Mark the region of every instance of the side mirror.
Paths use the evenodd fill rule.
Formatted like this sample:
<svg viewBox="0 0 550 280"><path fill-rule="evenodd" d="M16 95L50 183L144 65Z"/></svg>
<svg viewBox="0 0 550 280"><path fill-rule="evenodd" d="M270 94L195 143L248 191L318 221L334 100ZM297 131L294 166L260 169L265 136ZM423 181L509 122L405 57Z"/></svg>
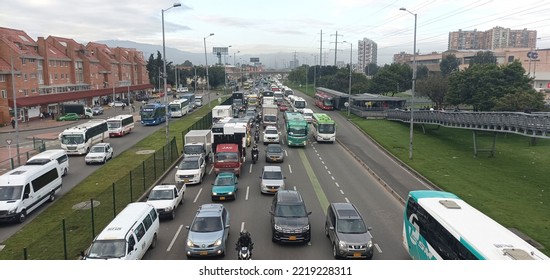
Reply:
<svg viewBox="0 0 550 280"><path fill-rule="evenodd" d="M332 225L331 227L330 225L329 230L334 231L334 227Z"/></svg>
<svg viewBox="0 0 550 280"><path fill-rule="evenodd" d="M367 231L371 231L372 229L372 227L367 227Z"/></svg>
<svg viewBox="0 0 550 280"><path fill-rule="evenodd" d="M190 226L185 226L185 227L188 231L190 228Z"/></svg>
<svg viewBox="0 0 550 280"><path fill-rule="evenodd" d="M274 212L271 210L268 212L272 215L274 215Z"/></svg>
<svg viewBox="0 0 550 280"><path fill-rule="evenodd" d="M312 213L310 210L307 214L307 215L311 215Z"/></svg>

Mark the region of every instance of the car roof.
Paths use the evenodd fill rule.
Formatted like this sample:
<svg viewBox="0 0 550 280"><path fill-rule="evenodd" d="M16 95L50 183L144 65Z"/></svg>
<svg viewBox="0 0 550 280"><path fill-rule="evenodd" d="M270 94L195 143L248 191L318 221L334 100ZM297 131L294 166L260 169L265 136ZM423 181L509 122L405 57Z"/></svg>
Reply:
<svg viewBox="0 0 550 280"><path fill-rule="evenodd" d="M222 172L218 174L217 177L234 177L235 175L234 173L230 172Z"/></svg>
<svg viewBox="0 0 550 280"><path fill-rule="evenodd" d="M265 171L282 171L281 167L280 166L268 165L266 166L264 166L263 169Z"/></svg>
<svg viewBox="0 0 550 280"><path fill-rule="evenodd" d="M189 156L185 156L182 161L195 161L202 157L202 155L187 155Z"/></svg>
<svg viewBox="0 0 550 280"><path fill-rule="evenodd" d="M111 144L108 143L98 143L93 146L92 147L98 146L99 147L107 146Z"/></svg>
<svg viewBox="0 0 550 280"><path fill-rule="evenodd" d="M205 204L201 205L197 211L196 217L212 217L221 216L224 206L221 204L216 204L213 203L209 204Z"/></svg>
<svg viewBox="0 0 550 280"><path fill-rule="evenodd" d="M176 185L170 184L163 184L159 185L157 185L152 189L156 190L171 189L172 189L176 187Z"/></svg>
<svg viewBox="0 0 550 280"><path fill-rule="evenodd" d="M265 130L276 130L278 129L274 126L266 126Z"/></svg>
<svg viewBox="0 0 550 280"><path fill-rule="evenodd" d="M281 147L282 149L282 145L280 144L274 143L270 143L272 144L268 144L267 147L267 148L272 147Z"/></svg>
<svg viewBox="0 0 550 280"><path fill-rule="evenodd" d="M303 203L303 200L300 193L298 191L294 190L279 190L277 193L277 200L278 202L289 203Z"/></svg>
<svg viewBox="0 0 550 280"><path fill-rule="evenodd" d="M336 216L341 219L354 219L361 218L361 216L355 206L351 203L331 203L331 207L333 207L335 211Z"/></svg>

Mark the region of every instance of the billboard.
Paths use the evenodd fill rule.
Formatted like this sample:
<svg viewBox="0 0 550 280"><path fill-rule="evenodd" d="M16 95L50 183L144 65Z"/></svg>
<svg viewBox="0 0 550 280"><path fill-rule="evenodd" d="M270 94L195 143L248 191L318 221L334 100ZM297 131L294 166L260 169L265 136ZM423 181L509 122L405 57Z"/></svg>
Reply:
<svg viewBox="0 0 550 280"><path fill-rule="evenodd" d="M228 47L213 47L213 54L220 55L228 55Z"/></svg>
<svg viewBox="0 0 550 280"><path fill-rule="evenodd" d="M250 62L260 62L260 59L256 57L251 57L250 60Z"/></svg>

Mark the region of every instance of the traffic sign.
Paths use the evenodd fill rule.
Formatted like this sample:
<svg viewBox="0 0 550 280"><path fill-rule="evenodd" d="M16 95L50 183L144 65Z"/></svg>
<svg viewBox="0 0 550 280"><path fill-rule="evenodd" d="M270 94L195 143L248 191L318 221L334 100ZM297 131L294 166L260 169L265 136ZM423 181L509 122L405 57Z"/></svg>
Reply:
<svg viewBox="0 0 550 280"><path fill-rule="evenodd" d="M527 57L531 59L538 59L538 53L536 52L531 51L527 53Z"/></svg>
<svg viewBox="0 0 550 280"><path fill-rule="evenodd" d="M12 139L7 139L5 140L7 144L7 145L11 145L12 141Z"/></svg>

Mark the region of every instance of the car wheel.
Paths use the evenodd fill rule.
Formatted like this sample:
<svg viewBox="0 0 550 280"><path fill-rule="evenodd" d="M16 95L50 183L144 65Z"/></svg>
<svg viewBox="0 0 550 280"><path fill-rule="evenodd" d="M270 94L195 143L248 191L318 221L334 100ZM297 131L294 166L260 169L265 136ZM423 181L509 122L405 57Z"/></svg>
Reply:
<svg viewBox="0 0 550 280"><path fill-rule="evenodd" d="M66 176L68 174L68 170L69 169L65 168L63 174L63 176Z"/></svg>
<svg viewBox="0 0 550 280"><path fill-rule="evenodd" d="M337 252L337 248L335 242L333 245L333 257L336 259L340 258L339 257Z"/></svg>
<svg viewBox="0 0 550 280"><path fill-rule="evenodd" d="M176 216L175 212L175 208L171 213L170 215L170 219L173 220L175 219L175 214Z"/></svg>
<svg viewBox="0 0 550 280"><path fill-rule="evenodd" d="M52 191L49 195L48 200L49 202L53 202L55 199L55 193Z"/></svg>
<svg viewBox="0 0 550 280"><path fill-rule="evenodd" d="M328 238L329 237L329 233L327 224L325 222L325 234Z"/></svg>
<svg viewBox="0 0 550 280"><path fill-rule="evenodd" d="M152 249L156 247L157 243L157 234L154 234L154 236L152 242L150 246L150 249Z"/></svg>
<svg viewBox="0 0 550 280"><path fill-rule="evenodd" d="M19 223L23 223L26 219L27 215L26 210L22 210L20 214L19 213L18 221Z"/></svg>
<svg viewBox="0 0 550 280"><path fill-rule="evenodd" d="M102 163L105 164L107 160L107 157L104 157Z"/></svg>

